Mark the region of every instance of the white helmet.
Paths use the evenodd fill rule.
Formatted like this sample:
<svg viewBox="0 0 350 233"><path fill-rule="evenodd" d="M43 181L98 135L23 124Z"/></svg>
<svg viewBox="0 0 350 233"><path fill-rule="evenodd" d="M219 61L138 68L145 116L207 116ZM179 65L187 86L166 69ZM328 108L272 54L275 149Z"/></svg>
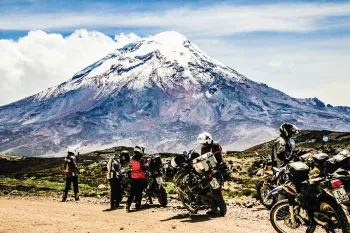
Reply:
<svg viewBox="0 0 350 233"><path fill-rule="evenodd" d="M134 152L138 152L142 154L144 153L144 148L141 144L140 146L135 146L134 148Z"/></svg>
<svg viewBox="0 0 350 233"><path fill-rule="evenodd" d="M202 132L204 133L199 134L197 138L197 142L200 144L211 143L212 141L213 140L211 135L207 132Z"/></svg>
<svg viewBox="0 0 350 233"><path fill-rule="evenodd" d="M67 152L71 152L75 154L76 155L79 151L79 149L75 147L68 147L67 150Z"/></svg>

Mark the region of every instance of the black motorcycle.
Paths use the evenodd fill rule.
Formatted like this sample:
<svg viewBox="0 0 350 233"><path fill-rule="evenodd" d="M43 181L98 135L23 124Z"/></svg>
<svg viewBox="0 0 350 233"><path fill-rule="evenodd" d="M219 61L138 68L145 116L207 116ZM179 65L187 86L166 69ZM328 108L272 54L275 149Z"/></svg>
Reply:
<svg viewBox="0 0 350 233"><path fill-rule="evenodd" d="M262 163L260 163L261 169L257 172L257 176L261 177L261 180L257 183L256 187L257 193L258 198L262 205L264 205L267 209L271 209L274 204L279 200L277 199L284 199L284 197L278 197L274 195L269 195L272 190L285 182L285 180L284 176L285 176L283 168L279 168L273 167L271 155L268 155L267 157L263 159ZM256 152L256 154L258 158L262 158L262 156Z"/></svg>
<svg viewBox="0 0 350 233"><path fill-rule="evenodd" d="M121 202L124 196L128 196L129 192L130 192L131 182L131 169L121 169L119 173L121 181L121 189L120 202Z"/></svg>
<svg viewBox="0 0 350 233"><path fill-rule="evenodd" d="M208 153L204 156L199 156L199 153L194 152L188 156L187 154L176 156L171 162L172 166L177 168L177 172L174 179L175 188L178 194L179 199L187 210L192 214L197 213L199 209L203 208L206 209L210 209L216 216L225 216L227 211L226 204L223 197L221 189L223 185L224 181L222 174L217 169L215 165L215 158L212 153Z"/></svg>
<svg viewBox="0 0 350 233"><path fill-rule="evenodd" d="M270 214L270 220L275 230L280 233L299 232L314 232L319 228L326 230L326 232L350 232L350 227L347 218L347 211L343 207L343 203L350 201L340 179L339 178L343 176L336 173L327 175L313 179L309 179L309 168L304 162L290 162L286 167L286 172L288 179L285 185L279 188L279 192L283 192L288 198L276 203L272 208Z"/></svg>
<svg viewBox="0 0 350 233"><path fill-rule="evenodd" d="M147 170L147 183L148 183L147 187L145 191L147 200L150 201L150 204L154 204L152 198L157 198L159 202L159 203L162 207L166 207L168 202L167 196L167 192L164 186L163 181L163 177L162 173L163 165L161 160L160 155L156 154L156 155L151 156L147 164L148 169Z"/></svg>

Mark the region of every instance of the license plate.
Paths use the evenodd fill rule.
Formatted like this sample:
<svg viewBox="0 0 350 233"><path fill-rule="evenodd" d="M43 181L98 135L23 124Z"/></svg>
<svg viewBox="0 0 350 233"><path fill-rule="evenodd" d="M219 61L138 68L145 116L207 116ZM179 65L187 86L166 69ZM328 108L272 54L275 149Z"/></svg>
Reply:
<svg viewBox="0 0 350 233"><path fill-rule="evenodd" d="M218 181L214 178L214 180L213 178L211 182L210 180L210 184L211 186L214 190L220 188L220 185Z"/></svg>
<svg viewBox="0 0 350 233"><path fill-rule="evenodd" d="M333 194L338 204L339 204L349 201L349 198L344 188L345 187L340 187L340 188L333 190Z"/></svg>
<svg viewBox="0 0 350 233"><path fill-rule="evenodd" d="M157 177L156 180L157 184L161 185L163 181L162 177Z"/></svg>

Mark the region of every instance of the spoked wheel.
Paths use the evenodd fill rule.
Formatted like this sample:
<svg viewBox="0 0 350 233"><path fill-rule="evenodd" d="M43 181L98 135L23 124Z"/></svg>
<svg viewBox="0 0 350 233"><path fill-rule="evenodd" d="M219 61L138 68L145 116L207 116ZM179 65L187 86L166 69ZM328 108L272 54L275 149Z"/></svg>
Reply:
<svg viewBox="0 0 350 233"><path fill-rule="evenodd" d="M179 198L185 208L192 214L196 214L198 212L199 208L198 206L192 204L190 200L183 195L184 194L179 193Z"/></svg>
<svg viewBox="0 0 350 233"><path fill-rule="evenodd" d="M348 233L350 232L350 228L346 213L345 213L343 209L340 205L336 203L331 201L332 202L325 202L321 203L320 207L321 213L317 215L318 214L315 214L315 218L319 221L326 224L326 226L322 227L326 232L339 233Z"/></svg>
<svg viewBox="0 0 350 233"><path fill-rule="evenodd" d="M284 200L277 203L271 210L270 216L270 220L275 230L280 233L299 233L303 232L310 233L326 232L333 233L349 233L350 231L349 223L347 219L346 215L341 206L335 203L321 203L321 213L314 213L316 219L318 223L322 223L322 225L316 223L311 226L307 226L303 224L304 222L300 216L296 213L294 213L295 217L295 222L293 223L291 216L291 210L288 203L288 200Z"/></svg>
<svg viewBox="0 0 350 233"><path fill-rule="evenodd" d="M264 181L260 181L257 185L257 194L260 201L262 205L264 205L267 209L271 209L272 207L277 201L276 197L272 197L268 199L266 198L270 192L271 190L270 186L265 182Z"/></svg>
<svg viewBox="0 0 350 233"><path fill-rule="evenodd" d="M294 220L293 222L291 217L292 215L288 200L282 200L274 205L271 210L270 215L270 220L275 230L279 233L302 233L309 232L310 228L308 226L304 225L302 220L301 217L294 213L295 217L295 223Z"/></svg>

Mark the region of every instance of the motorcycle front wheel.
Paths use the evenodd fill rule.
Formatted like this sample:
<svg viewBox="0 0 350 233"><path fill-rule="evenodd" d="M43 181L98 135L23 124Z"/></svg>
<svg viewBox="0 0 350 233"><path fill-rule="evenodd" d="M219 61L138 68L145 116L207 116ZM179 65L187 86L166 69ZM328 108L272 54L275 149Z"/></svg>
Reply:
<svg viewBox="0 0 350 233"><path fill-rule="evenodd" d="M315 233L322 232L345 233L349 233L350 231L349 224L346 215L342 209L340 205L331 202L327 203L327 208L323 211L325 215L323 216L328 216L327 219L328 223L326 227L318 225L313 221L313 224L309 226L304 225L304 222L300 216L296 213L294 213L295 219L295 224L293 224L291 217L291 209L289 205L288 200L283 200L276 203L272 208L270 214L270 220L273 227L278 233ZM293 206L293 212L295 209Z"/></svg>
<svg viewBox="0 0 350 233"><path fill-rule="evenodd" d="M177 194L179 195L179 199L185 208L192 214L196 214L198 212L199 208L200 207L191 204L191 200L190 200L184 196L185 195L181 193Z"/></svg>
<svg viewBox="0 0 350 233"><path fill-rule="evenodd" d="M257 195L260 202L263 205L268 209L271 209L273 205L277 202L277 198L274 196L268 199L266 199L271 190L271 189L267 182L261 181L257 184L256 190L257 188Z"/></svg>
<svg viewBox="0 0 350 233"><path fill-rule="evenodd" d="M166 207L168 202L167 195L167 193L164 187L162 186L161 186L159 191L158 198L159 203L162 207Z"/></svg>

